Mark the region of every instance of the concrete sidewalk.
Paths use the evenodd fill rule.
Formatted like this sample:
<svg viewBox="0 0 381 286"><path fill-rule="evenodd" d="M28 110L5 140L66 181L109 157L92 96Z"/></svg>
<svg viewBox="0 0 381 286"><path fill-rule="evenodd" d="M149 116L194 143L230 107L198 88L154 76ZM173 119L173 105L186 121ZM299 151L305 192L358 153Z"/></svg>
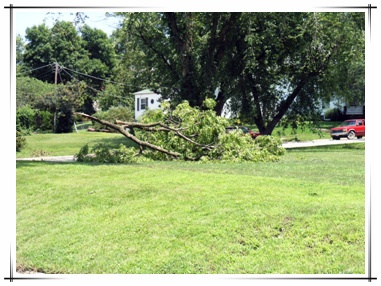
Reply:
<svg viewBox="0 0 381 286"><path fill-rule="evenodd" d="M60 162L74 162L76 161L73 155L69 155L71 156L62 156L44 157L24 158L18 158L15 160L22 161L43 161Z"/></svg>
<svg viewBox="0 0 381 286"><path fill-rule="evenodd" d="M354 143L365 142L365 138L360 139L350 140L343 138L339 140L327 139L320 139L311 141L299 142L287 142L283 143L283 147L286 148L295 148L306 147L323 146L328 145L347 144Z"/></svg>

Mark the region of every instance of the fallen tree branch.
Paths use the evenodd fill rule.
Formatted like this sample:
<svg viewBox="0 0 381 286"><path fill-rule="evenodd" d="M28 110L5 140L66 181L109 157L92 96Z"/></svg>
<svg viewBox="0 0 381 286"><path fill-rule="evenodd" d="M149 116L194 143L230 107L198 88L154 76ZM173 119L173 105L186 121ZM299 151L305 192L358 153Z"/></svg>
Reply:
<svg viewBox="0 0 381 286"><path fill-rule="evenodd" d="M119 125L114 124L107 121L101 120L95 117L82 113L74 113L85 117L86 117L99 123L107 126L117 131L129 139L130 139L136 143L140 146L143 146L151 149L157 151L161 152L174 157L177 158L181 157L180 153L170 151L150 143L141 140L124 129L124 127ZM193 158L185 158L189 160L193 160ZM138 126L133 126L136 127Z"/></svg>
<svg viewBox="0 0 381 286"><path fill-rule="evenodd" d="M189 129L189 127L183 128L173 128L164 124L161 122L157 122L149 124L138 123L134 122L124 122L117 120L116 119L116 123L120 125L124 128L132 128L134 127L139 128L146 131L152 131L159 132L161 131L168 132L172 131L177 136L203 149L212 150L215 146L210 145L212 144L207 145L201 144L195 141L184 135L179 131L181 131ZM196 137L199 135L195 134L194 134L189 137ZM161 126L161 128L152 128L156 126Z"/></svg>

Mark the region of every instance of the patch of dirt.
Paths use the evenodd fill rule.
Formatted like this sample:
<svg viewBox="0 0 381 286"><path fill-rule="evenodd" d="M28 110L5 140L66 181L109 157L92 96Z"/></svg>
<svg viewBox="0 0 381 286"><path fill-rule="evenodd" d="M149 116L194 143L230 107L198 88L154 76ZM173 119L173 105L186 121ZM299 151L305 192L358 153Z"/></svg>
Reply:
<svg viewBox="0 0 381 286"><path fill-rule="evenodd" d="M321 128L317 129L323 132L330 133L331 133L330 129L326 129Z"/></svg>
<svg viewBox="0 0 381 286"><path fill-rule="evenodd" d="M25 268L25 270L23 266L17 266L16 269L16 273L21 274L46 274L42 272L40 272L36 269L29 269Z"/></svg>

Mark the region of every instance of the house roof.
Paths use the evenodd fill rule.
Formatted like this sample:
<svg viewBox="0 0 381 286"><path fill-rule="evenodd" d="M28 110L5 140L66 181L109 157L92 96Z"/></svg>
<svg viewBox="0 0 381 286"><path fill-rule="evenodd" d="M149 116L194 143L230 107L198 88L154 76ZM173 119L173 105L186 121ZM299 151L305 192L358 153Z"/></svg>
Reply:
<svg viewBox="0 0 381 286"><path fill-rule="evenodd" d="M133 93L135 95L143 94L152 93L153 95L154 92L148 89L144 89L146 90L143 90Z"/></svg>

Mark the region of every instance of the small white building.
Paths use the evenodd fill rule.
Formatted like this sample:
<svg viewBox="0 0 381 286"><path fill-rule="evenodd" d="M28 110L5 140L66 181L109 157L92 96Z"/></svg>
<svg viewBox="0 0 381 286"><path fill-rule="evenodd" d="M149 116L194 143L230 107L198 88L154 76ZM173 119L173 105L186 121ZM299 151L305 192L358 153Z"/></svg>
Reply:
<svg viewBox="0 0 381 286"><path fill-rule="evenodd" d="M160 107L160 101L161 95L153 92L147 89L134 93L135 97L135 120L137 120L147 109L154 110ZM230 109L230 99L228 99L223 108L222 113L221 115L226 118L231 118L232 116ZM216 93L217 95L218 90L217 88Z"/></svg>
<svg viewBox="0 0 381 286"><path fill-rule="evenodd" d="M160 107L160 101L161 95L153 92L147 89L134 93L135 97L135 117L136 121L147 109L153 110L156 109Z"/></svg>

